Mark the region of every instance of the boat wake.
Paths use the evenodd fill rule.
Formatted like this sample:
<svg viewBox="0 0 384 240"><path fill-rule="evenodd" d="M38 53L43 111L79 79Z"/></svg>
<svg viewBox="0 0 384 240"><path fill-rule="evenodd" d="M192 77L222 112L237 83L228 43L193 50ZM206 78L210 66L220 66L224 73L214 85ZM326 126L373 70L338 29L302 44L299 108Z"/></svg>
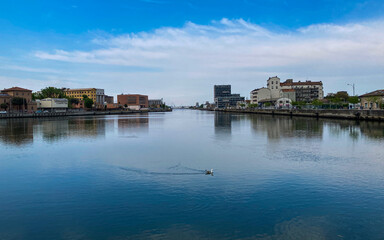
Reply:
<svg viewBox="0 0 384 240"><path fill-rule="evenodd" d="M157 172L149 171L138 169L129 168L119 167L121 170L138 173L140 174L155 175L200 175L205 174L205 170L202 170L198 172Z"/></svg>

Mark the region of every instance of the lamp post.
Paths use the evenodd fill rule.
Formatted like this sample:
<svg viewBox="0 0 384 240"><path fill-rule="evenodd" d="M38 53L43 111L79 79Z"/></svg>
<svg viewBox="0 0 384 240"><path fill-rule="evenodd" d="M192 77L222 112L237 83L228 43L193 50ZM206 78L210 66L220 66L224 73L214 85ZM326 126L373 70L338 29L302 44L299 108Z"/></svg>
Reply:
<svg viewBox="0 0 384 240"><path fill-rule="evenodd" d="M352 84L347 84L348 86L352 86L353 90L353 96L355 96L355 84L354 83Z"/></svg>

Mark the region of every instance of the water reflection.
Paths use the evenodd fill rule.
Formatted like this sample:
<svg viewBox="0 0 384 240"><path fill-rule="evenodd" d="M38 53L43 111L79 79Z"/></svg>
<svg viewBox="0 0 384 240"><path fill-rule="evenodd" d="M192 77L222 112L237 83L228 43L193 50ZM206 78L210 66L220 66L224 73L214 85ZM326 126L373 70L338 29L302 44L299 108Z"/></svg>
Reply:
<svg viewBox="0 0 384 240"><path fill-rule="evenodd" d="M267 115L262 115L258 116L254 115L249 115L251 123L252 129L255 134L263 133L267 134L269 140L278 140L281 138L290 138L294 137L311 138L317 138L321 139L323 136L324 123L322 121L318 121L314 119L302 118L278 117Z"/></svg>
<svg viewBox="0 0 384 240"><path fill-rule="evenodd" d="M217 112L215 114L214 123L215 129L215 133L218 137L222 136L223 137L230 137L232 130L232 115L227 113L223 113Z"/></svg>
<svg viewBox="0 0 384 240"><path fill-rule="evenodd" d="M136 138L138 133L144 132L148 132L149 122L149 118L148 114L135 114L137 115L129 116L120 116L118 119L118 130L120 137L135 138Z"/></svg>
<svg viewBox="0 0 384 240"><path fill-rule="evenodd" d="M32 143L33 141L34 136L33 132L34 122L37 122L36 121L20 119L9 119L5 120L0 120L0 141L5 144L14 145L18 146Z"/></svg>
<svg viewBox="0 0 384 240"><path fill-rule="evenodd" d="M283 138L292 138L296 137L305 138L315 138L322 139L325 131L334 136L346 135L352 139L357 140L364 136L374 140L384 139L384 123L376 122L361 122L341 120L318 119L294 117L295 118L265 115L214 113L214 128L215 136L219 139L228 139L232 137L233 128L240 128L240 125L250 125L251 131L255 134L266 134L269 140L277 141ZM0 121L0 142L6 144L18 146L33 143L34 138L40 134L45 141L53 142L72 137L87 138L94 138L106 135L106 126L113 128L117 125L118 132L121 137L137 137L137 133L148 132L149 126L149 114L138 115L122 116L106 118L102 117L82 117L47 119L9 119ZM152 121L162 123L162 118L153 117Z"/></svg>
<svg viewBox="0 0 384 240"><path fill-rule="evenodd" d="M293 138L297 137L304 138L312 138L323 139L324 132L328 129L329 133L335 136L346 134L351 138L356 140L363 136L374 139L380 139L384 138L384 123L378 122L371 122L365 121L361 122L345 120L317 119L312 118L298 117L275 116L267 115L245 114L243 115L217 112L215 115L215 135L219 137L224 137L229 138L233 132L234 123L241 125L244 122L249 122L253 133L257 135L261 133L266 134L269 140L277 141L283 138Z"/></svg>

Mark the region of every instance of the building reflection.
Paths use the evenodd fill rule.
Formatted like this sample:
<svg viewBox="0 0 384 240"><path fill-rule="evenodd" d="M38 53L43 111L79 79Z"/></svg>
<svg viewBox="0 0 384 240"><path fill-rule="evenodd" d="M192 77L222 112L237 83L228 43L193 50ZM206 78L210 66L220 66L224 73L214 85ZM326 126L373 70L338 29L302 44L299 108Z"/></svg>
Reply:
<svg viewBox="0 0 384 240"><path fill-rule="evenodd" d="M32 143L34 138L41 136L44 141L53 142L71 137L88 138L94 138L105 135L105 120L102 118L72 118L38 119L10 119L1 121L0 130L0 141L6 144L15 145L17 146Z"/></svg>
<svg viewBox="0 0 384 240"><path fill-rule="evenodd" d="M260 115L249 115L250 120L252 129L253 129L254 133L266 133L269 140L278 140L281 138L292 138L296 137L307 138L323 138L323 133L324 123L315 119L303 118L297 117L293 118L282 116Z"/></svg>
<svg viewBox="0 0 384 240"><path fill-rule="evenodd" d="M5 120L0 120L0 141L5 144L9 145L13 145L17 146L29 144L33 142L34 135L33 132L34 123L34 119L3 119Z"/></svg>
<svg viewBox="0 0 384 240"><path fill-rule="evenodd" d="M219 137L230 137L232 132L232 119L233 115L229 113L215 112L214 127L215 131L215 135Z"/></svg>
<svg viewBox="0 0 384 240"><path fill-rule="evenodd" d="M149 118L148 114L139 114L135 115L119 116L118 121L117 119L118 125L118 132L120 136L133 137L134 137L136 133L148 132L149 122Z"/></svg>

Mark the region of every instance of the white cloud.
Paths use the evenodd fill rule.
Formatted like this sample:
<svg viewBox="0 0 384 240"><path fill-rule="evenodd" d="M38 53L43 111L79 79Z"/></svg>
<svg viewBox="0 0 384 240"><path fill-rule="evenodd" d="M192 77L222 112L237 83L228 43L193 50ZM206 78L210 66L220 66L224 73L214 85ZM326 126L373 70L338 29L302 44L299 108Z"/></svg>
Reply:
<svg viewBox="0 0 384 240"><path fill-rule="evenodd" d="M172 90L188 89L198 95L192 99L186 99L186 103L211 99L212 84L232 83L234 89L246 95L252 89L264 84L269 75L278 75L284 78L288 78L322 80L329 91L346 89L346 82L355 81L358 85L367 84L366 77L371 79L371 86L360 88L362 92L384 87L377 85L382 82L378 77L383 74L384 58L384 21L378 21L341 25L323 24L310 26L292 31L276 32L240 19L236 20L223 19L219 21L214 21L209 25L200 25L189 22L180 28L165 27L149 32L136 33L95 39L91 42L98 44L96 49L88 51L75 50L71 51L57 50L50 52L38 52L34 55L41 59L68 62L141 67L161 69L161 71L145 75L133 73L120 74L120 79L124 79L123 75L132 80L118 81L122 88L127 87L132 88L132 83L146 82L138 85L144 88L142 92L151 91L160 86L168 86L162 93L171 99Z"/></svg>

